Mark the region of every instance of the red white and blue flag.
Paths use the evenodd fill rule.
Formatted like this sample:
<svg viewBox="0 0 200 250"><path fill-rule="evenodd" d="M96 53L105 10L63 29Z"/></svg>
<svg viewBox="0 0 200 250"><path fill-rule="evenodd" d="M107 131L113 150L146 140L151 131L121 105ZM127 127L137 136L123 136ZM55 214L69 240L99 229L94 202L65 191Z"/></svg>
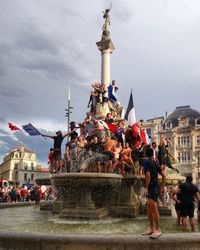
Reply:
<svg viewBox="0 0 200 250"><path fill-rule="evenodd" d="M131 92L129 100L128 105L125 116L125 118L128 122L128 125L132 128L133 132L133 136L136 137L137 137L137 136L140 132L140 130L136 122L136 118L134 105L132 91Z"/></svg>
<svg viewBox="0 0 200 250"><path fill-rule="evenodd" d="M42 135L30 122L29 124L25 125L22 126L25 131L31 136Z"/></svg>
<svg viewBox="0 0 200 250"><path fill-rule="evenodd" d="M139 126L136 121L136 118L134 105L132 91L131 92L128 105L125 116L125 118L128 122L128 125L132 128L133 134L134 137L137 138L139 136L142 141L146 144L149 144L150 142L150 140L147 133L142 129Z"/></svg>
<svg viewBox="0 0 200 250"><path fill-rule="evenodd" d="M125 116L125 118L128 122L128 125L132 127L136 122L136 118L134 106L133 99L132 90L131 92L128 105Z"/></svg>
<svg viewBox="0 0 200 250"><path fill-rule="evenodd" d="M150 140L149 136L146 131L145 132L142 128L140 131L140 136L142 140L146 145L150 144Z"/></svg>

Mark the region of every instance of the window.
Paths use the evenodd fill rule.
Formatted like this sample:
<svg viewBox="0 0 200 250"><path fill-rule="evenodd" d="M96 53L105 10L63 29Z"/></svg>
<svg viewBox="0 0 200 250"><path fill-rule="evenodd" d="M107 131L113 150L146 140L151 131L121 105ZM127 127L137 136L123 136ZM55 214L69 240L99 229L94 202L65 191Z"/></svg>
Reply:
<svg viewBox="0 0 200 250"><path fill-rule="evenodd" d="M166 125L167 130L168 129L172 128L172 123L171 122L167 122Z"/></svg>
<svg viewBox="0 0 200 250"><path fill-rule="evenodd" d="M178 162L181 163L190 163L191 161L191 153L189 152L179 152L178 155Z"/></svg>
<svg viewBox="0 0 200 250"><path fill-rule="evenodd" d="M14 169L17 170L18 168L18 163L15 163L14 165Z"/></svg>
<svg viewBox="0 0 200 250"><path fill-rule="evenodd" d="M15 179L14 177L15 180L18 179L18 171L15 171Z"/></svg>
<svg viewBox="0 0 200 250"><path fill-rule="evenodd" d="M27 170L28 168L28 166L25 162L24 166L24 170Z"/></svg>
<svg viewBox="0 0 200 250"><path fill-rule="evenodd" d="M200 124L200 118L197 118L195 121L197 126L199 126Z"/></svg>
<svg viewBox="0 0 200 250"><path fill-rule="evenodd" d="M27 181L27 173L24 173L24 181Z"/></svg>
<svg viewBox="0 0 200 250"><path fill-rule="evenodd" d="M18 158L19 156L19 154L17 153L15 153L15 158Z"/></svg>
<svg viewBox="0 0 200 250"><path fill-rule="evenodd" d="M200 135L197 135L196 140L196 146L200 146Z"/></svg>
<svg viewBox="0 0 200 250"><path fill-rule="evenodd" d="M197 153L197 163L200 164L200 151L198 152Z"/></svg>
<svg viewBox="0 0 200 250"><path fill-rule="evenodd" d="M34 180L34 174L31 174L31 180Z"/></svg>
<svg viewBox="0 0 200 250"><path fill-rule="evenodd" d="M178 161L180 164L181 160L181 155L182 154L178 153Z"/></svg>
<svg viewBox="0 0 200 250"><path fill-rule="evenodd" d="M178 137L177 140L178 147L190 147L191 145L191 141L189 136L180 136L182 137Z"/></svg>
<svg viewBox="0 0 200 250"><path fill-rule="evenodd" d="M31 170L34 171L34 163L32 161L31 166Z"/></svg>

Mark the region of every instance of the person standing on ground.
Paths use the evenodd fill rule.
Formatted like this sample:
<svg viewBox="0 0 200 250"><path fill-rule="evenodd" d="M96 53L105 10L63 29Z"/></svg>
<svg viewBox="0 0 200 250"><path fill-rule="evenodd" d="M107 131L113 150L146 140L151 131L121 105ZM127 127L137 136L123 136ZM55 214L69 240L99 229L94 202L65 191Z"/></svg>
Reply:
<svg viewBox="0 0 200 250"><path fill-rule="evenodd" d="M158 199L160 195L160 187L158 179L158 175L159 173L162 177L162 187L164 187L165 179L166 179L165 175L163 171L153 157L154 153L152 148L148 147L146 150L146 155L148 158L145 162L144 167L145 179L147 195L148 200L147 201L147 213L150 225L149 224L149 228L141 235L150 235L151 239L155 239L162 235L160 227L160 216L158 210Z"/></svg>
<svg viewBox="0 0 200 250"><path fill-rule="evenodd" d="M175 192L177 194L181 193L181 198L180 215L182 218L182 223L184 232L187 228L187 217L189 217L190 227L191 225L191 230L193 231L195 230L194 211L195 206L194 205L194 198L196 198L199 202L200 198L197 186L192 183L193 179L190 175L186 177L186 181L185 182L180 184L178 188Z"/></svg>

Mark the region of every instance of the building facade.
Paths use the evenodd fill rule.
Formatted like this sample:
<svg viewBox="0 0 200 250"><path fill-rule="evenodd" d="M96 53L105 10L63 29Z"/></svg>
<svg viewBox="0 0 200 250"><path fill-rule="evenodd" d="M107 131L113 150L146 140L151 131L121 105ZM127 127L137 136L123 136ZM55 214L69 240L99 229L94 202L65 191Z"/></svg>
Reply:
<svg viewBox="0 0 200 250"><path fill-rule="evenodd" d="M12 150L4 157L3 162L0 166L0 171L1 179L6 179L20 185L27 183L33 184L35 178L42 177L49 177L49 173L47 168L42 168L40 164L38 162L36 154L32 151L27 149L22 145Z"/></svg>
<svg viewBox="0 0 200 250"><path fill-rule="evenodd" d="M194 179L197 182L199 182L200 174L199 175L200 169L200 112L193 109L188 106L179 106L170 114L164 118L165 117L156 118L148 120L144 123L144 128L151 137L151 141L155 141L158 145L161 138L166 137L170 140L171 144L170 151L174 156L176 160L179 170L184 174L192 174Z"/></svg>

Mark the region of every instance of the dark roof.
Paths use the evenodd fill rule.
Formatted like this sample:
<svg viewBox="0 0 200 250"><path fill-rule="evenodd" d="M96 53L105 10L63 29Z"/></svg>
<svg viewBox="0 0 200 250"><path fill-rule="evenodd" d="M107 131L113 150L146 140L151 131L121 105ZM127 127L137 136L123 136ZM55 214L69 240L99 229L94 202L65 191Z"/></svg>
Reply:
<svg viewBox="0 0 200 250"><path fill-rule="evenodd" d="M172 128L177 127L178 125L178 118L180 118L182 116L189 118L189 125L195 126L195 120L198 118L200 118L200 112L193 109L188 105L186 106L180 106L176 107L176 109L166 117L163 123L163 127L165 130L166 125L168 122L172 123Z"/></svg>

